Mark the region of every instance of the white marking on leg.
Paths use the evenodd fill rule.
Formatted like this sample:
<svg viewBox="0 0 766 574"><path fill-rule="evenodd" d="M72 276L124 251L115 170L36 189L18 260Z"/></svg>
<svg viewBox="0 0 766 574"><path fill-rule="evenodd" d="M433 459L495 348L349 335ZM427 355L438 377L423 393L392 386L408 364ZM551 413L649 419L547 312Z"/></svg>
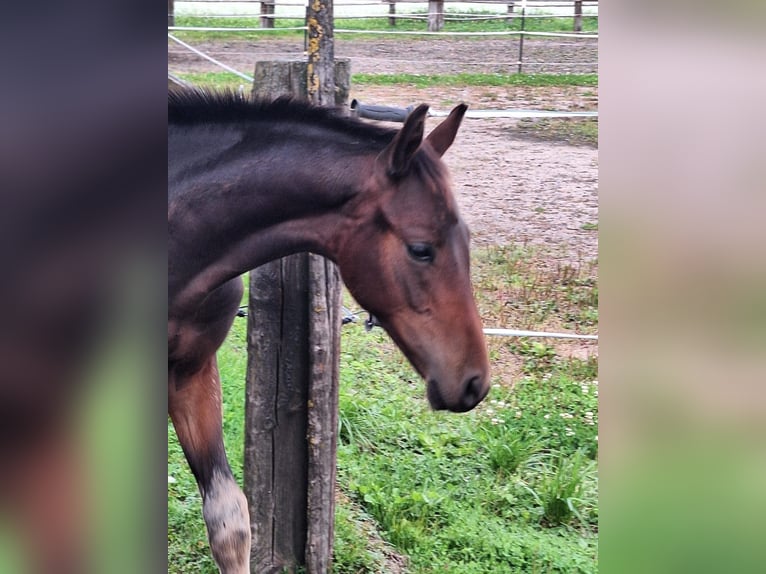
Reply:
<svg viewBox="0 0 766 574"><path fill-rule="evenodd" d="M203 507L203 515L207 528L212 553L222 574L250 574L249 562L251 541L249 517L246 498L240 488L231 477L214 471L212 479L204 496Z"/></svg>

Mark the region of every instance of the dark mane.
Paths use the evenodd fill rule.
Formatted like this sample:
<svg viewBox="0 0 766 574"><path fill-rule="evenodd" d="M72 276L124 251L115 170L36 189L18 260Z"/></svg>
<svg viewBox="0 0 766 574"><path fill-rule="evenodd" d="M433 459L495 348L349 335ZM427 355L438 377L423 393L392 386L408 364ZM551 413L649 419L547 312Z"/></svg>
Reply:
<svg viewBox="0 0 766 574"><path fill-rule="evenodd" d="M320 107L288 97L281 97L272 101L247 99L230 90L216 91L194 88L186 89L168 90L168 124L189 125L210 123L247 122L294 122L305 123L338 131L352 137L358 137L379 142L384 145L392 139L396 131L362 122L356 119L343 116L338 109Z"/></svg>

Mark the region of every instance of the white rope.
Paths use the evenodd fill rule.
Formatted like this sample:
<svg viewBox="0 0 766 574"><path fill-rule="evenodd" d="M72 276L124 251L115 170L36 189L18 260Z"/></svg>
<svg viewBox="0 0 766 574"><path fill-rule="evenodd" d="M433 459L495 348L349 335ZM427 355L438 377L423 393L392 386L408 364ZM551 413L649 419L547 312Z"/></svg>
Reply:
<svg viewBox="0 0 766 574"><path fill-rule="evenodd" d="M521 17L517 14L497 13L493 15L482 15L474 13L454 12L436 12L422 13L407 13L389 14L369 15L371 16L335 15L336 19L369 18L383 19L384 18L419 20L424 20L434 16L444 16L444 21L456 21L506 20ZM526 14L525 18L530 19L534 18L547 19L571 19L571 15L560 16L543 14ZM284 18L289 19L289 16L277 16L277 18Z"/></svg>
<svg viewBox="0 0 766 574"><path fill-rule="evenodd" d="M210 32L271 32L307 30L306 26L296 27L265 28L255 27L202 27L180 26L168 26L168 31L187 31Z"/></svg>
<svg viewBox="0 0 766 574"><path fill-rule="evenodd" d="M514 118L518 119L525 118L558 118L581 117L598 117L598 111L557 111L535 110L469 110L465 114L466 118L480 119L487 118ZM429 116L436 117L447 117L449 112L433 110L435 111L429 111Z"/></svg>
<svg viewBox="0 0 766 574"><path fill-rule="evenodd" d="M174 41L194 53L216 65L245 80L251 83L254 81L254 78L238 71L215 59L184 42L169 33L168 34L168 38Z"/></svg>
<svg viewBox="0 0 766 574"><path fill-rule="evenodd" d="M404 35L427 36L509 36L513 35L526 36L573 38L598 39L598 34L562 33L519 31L475 32L440 32L418 31L400 31L341 29L335 28L334 33L364 34L377 35ZM306 30L306 26L296 27L264 28L256 27L203 27L181 26L170 26L166 29L170 31L224 32L270 32Z"/></svg>
<svg viewBox="0 0 766 574"><path fill-rule="evenodd" d="M486 328L482 330L486 335L501 336L526 337L568 338L573 339L594 340L598 340L598 335L588 335L565 333L558 333L508 329L494 328ZM344 323L358 322L358 315L364 310L352 311L344 306L342 306Z"/></svg>
<svg viewBox="0 0 766 574"><path fill-rule="evenodd" d="M434 16L443 16L445 21L457 21L461 22L472 21L499 20L508 20L510 15L503 13L498 13L494 15L478 15L474 13L446 12L412 13L400 13L394 14L386 13L363 15L343 14L336 11L334 17L336 21L340 19L369 19L426 20ZM206 14L194 16L201 19L230 18L235 19L254 18L262 18L275 20L294 20L299 18L295 15L261 14L252 14L210 15ZM554 16L542 14L532 15L527 14L524 18L531 19L537 18L554 19L569 19L573 16Z"/></svg>
<svg viewBox="0 0 766 574"><path fill-rule="evenodd" d="M339 29L335 28L334 33L347 33L360 34L383 35L409 35L432 36L511 36L509 35L548 37L576 38L591 39L598 39L598 34L564 33L535 32L527 31L508 31L486 32L439 32L417 31L388 31L380 30L376 31L347 29ZM280 28L284 30L288 28Z"/></svg>
<svg viewBox="0 0 766 574"><path fill-rule="evenodd" d="M598 335L588 335L564 333L543 332L522 330L490 328L486 328L482 330L486 335L501 336L526 337L570 338L577 339L598 340Z"/></svg>

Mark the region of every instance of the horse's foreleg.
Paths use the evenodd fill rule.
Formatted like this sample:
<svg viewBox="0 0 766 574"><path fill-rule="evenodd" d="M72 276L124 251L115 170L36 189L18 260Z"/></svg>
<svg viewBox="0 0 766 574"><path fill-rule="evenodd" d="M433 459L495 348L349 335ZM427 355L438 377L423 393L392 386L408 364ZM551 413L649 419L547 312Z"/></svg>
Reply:
<svg viewBox="0 0 766 574"><path fill-rule="evenodd" d="M203 515L207 528L212 553L223 574L249 574L250 528L246 497L234 480L223 446L220 378L214 355L195 374L172 381L169 387L169 412L181 445L197 481L203 500Z"/></svg>

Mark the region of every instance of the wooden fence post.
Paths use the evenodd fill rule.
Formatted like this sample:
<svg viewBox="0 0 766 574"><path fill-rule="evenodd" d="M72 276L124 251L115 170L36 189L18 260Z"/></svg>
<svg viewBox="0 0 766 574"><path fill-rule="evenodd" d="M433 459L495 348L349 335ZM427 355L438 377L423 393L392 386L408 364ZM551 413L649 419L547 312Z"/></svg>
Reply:
<svg viewBox="0 0 766 574"><path fill-rule="evenodd" d="M323 574L330 571L334 533L336 459L338 422L339 356L341 319L341 279L336 265L322 257L313 254L308 256L309 296L310 307L309 338L311 358L309 388L308 432L307 436L308 452L307 530L305 552L305 564L309 574ZM334 11L333 0L315 0L309 3L307 13L307 95L313 103L326 106L347 105L350 77L338 78L334 50ZM337 85L347 86L345 90L336 90ZM344 101L338 102L339 95Z"/></svg>
<svg viewBox="0 0 766 574"><path fill-rule="evenodd" d="M333 0L314 0L308 3L306 21L307 30L308 90L308 97L314 104L336 106L334 68L335 70L333 15Z"/></svg>
<svg viewBox="0 0 766 574"><path fill-rule="evenodd" d="M340 310L340 278L334 264L319 256L302 253L269 263L251 271L248 322L248 369L246 391L246 411L244 487L250 509L252 535L251 571L259 574L277 572L304 564L310 574L327 573L331 561L334 519L335 458L337 434L338 371L341 317ZM258 61L255 66L253 96L270 99L284 94L307 100L312 85L309 62L302 60ZM332 71L337 88L332 90L335 105L347 105L350 79L350 60L335 61ZM322 68L315 68L314 73L325 73Z"/></svg>
<svg viewBox="0 0 766 574"><path fill-rule="evenodd" d="M433 32L442 30L444 26L444 0L429 0L428 25L428 31Z"/></svg>
<svg viewBox="0 0 766 574"><path fill-rule="evenodd" d="M268 16L273 16L275 12L275 0L261 0L260 11L261 16L260 19L260 24L261 28L274 28L274 18Z"/></svg>
<svg viewBox="0 0 766 574"><path fill-rule="evenodd" d="M308 377L308 313L306 256L298 255L273 262L251 271L248 322L248 364L246 386L246 417L244 463L244 488L249 507L253 542L251 553L251 571L258 573L280 572L284 567L290 568L303 563L306 523L307 458L304 451L307 423L308 388L305 384Z"/></svg>
<svg viewBox="0 0 766 574"><path fill-rule="evenodd" d="M583 8L581 0L574 1L574 32L582 32L582 28Z"/></svg>
<svg viewBox="0 0 766 574"><path fill-rule="evenodd" d="M511 22L513 18L514 14L515 3L514 1L510 1L507 5L507 15L506 22Z"/></svg>
<svg viewBox="0 0 766 574"><path fill-rule="evenodd" d="M389 3L388 11L389 15L388 22L390 26L396 26L396 16L395 18L396 10L396 0L389 0L388 5Z"/></svg>
<svg viewBox="0 0 766 574"><path fill-rule="evenodd" d="M174 18L174 0L168 0L168 26L173 26L175 25Z"/></svg>

